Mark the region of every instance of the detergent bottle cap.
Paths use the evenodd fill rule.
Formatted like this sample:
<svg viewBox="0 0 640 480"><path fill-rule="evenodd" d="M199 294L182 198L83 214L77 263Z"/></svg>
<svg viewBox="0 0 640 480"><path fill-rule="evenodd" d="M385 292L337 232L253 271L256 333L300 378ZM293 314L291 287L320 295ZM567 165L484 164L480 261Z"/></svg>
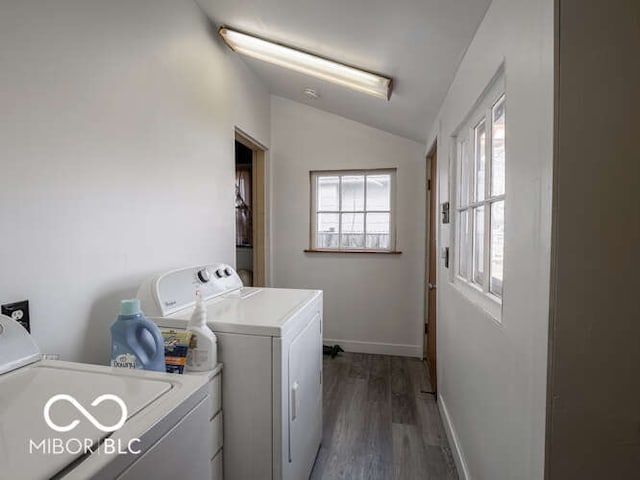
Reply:
<svg viewBox="0 0 640 480"><path fill-rule="evenodd" d="M120 315L135 315L141 313L140 300L136 298L132 299L126 299L121 301L120 310Z"/></svg>

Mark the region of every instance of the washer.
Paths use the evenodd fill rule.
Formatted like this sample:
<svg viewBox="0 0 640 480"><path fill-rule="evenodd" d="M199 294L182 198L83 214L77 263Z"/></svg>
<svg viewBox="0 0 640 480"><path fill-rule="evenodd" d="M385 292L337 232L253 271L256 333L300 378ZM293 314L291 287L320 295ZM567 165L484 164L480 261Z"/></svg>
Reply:
<svg viewBox="0 0 640 480"><path fill-rule="evenodd" d="M165 479L185 478L202 479L221 478L221 472L212 472L213 438L208 424L213 404L211 389L213 375L174 375L42 359L37 346L23 327L9 317L0 316L0 478L38 480L51 478L69 480L134 480L142 478ZM124 407L114 400L113 395L122 400ZM110 396L99 401L102 395ZM107 431L119 426L115 431Z"/></svg>
<svg viewBox="0 0 640 480"><path fill-rule="evenodd" d="M222 388L224 419L224 467L226 480L300 480L309 478L320 444L322 428L322 291L316 290L261 288L246 288L232 267L225 264L212 264L174 270L151 278L141 286L138 293L145 315L157 322L160 327L184 329L194 309L196 289L200 291L207 304L209 326L218 336L218 358L224 365Z"/></svg>

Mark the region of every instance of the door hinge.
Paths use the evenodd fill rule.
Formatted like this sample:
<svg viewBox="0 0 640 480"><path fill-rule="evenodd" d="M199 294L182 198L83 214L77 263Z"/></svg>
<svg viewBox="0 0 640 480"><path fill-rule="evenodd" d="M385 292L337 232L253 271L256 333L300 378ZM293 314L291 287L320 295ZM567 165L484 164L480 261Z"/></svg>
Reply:
<svg viewBox="0 0 640 480"><path fill-rule="evenodd" d="M427 334L428 332L428 325L426 322L424 325L424 333Z"/></svg>
<svg viewBox="0 0 640 480"><path fill-rule="evenodd" d="M427 182L427 190L430 191L431 189L431 179L428 179Z"/></svg>

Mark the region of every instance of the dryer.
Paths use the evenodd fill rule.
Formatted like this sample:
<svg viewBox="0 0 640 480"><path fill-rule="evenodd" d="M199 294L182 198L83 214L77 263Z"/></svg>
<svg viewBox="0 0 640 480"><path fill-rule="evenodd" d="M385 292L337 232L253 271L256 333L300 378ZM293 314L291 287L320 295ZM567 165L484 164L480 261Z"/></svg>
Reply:
<svg viewBox="0 0 640 480"><path fill-rule="evenodd" d="M9 317L0 316L0 478L34 480L54 479L75 480L136 480L142 478L172 480L176 478L211 479L221 478L221 472L211 470L217 465L211 463L215 448L208 422L213 405L209 375L172 375L60 361L42 360L37 346L23 327Z"/></svg>
<svg viewBox="0 0 640 480"><path fill-rule="evenodd" d="M145 315L155 321L162 328L185 328L194 308L196 290L200 291L207 304L209 326L218 336L218 357L224 366L222 386L224 421L224 471L226 480L300 480L309 478L320 444L322 429L322 359L323 299L322 291L315 290L242 287L242 282L233 268L225 264L212 264L174 270L151 278L140 287L138 293Z"/></svg>

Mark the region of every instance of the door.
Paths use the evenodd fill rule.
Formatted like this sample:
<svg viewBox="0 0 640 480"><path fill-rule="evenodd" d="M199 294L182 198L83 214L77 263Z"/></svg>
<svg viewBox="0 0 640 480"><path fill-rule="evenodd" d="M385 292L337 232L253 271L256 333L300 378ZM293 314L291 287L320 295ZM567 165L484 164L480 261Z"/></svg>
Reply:
<svg viewBox="0 0 640 480"><path fill-rule="evenodd" d="M428 189L427 194L428 216L428 225L427 248L428 253L427 262L427 273L426 298L427 304L425 322L424 357L427 363L430 381L433 392L435 393L437 389L436 370L436 285L437 251L436 243L437 221L438 212L437 207L436 177L437 165L437 146L434 146L427 158L428 166Z"/></svg>
<svg viewBox="0 0 640 480"><path fill-rule="evenodd" d="M288 411L288 443L289 463L283 469L285 479L290 480L309 478L321 440L322 430L322 351L321 318L318 312L304 329L291 343L289 348L288 365L289 406Z"/></svg>
<svg viewBox="0 0 640 480"><path fill-rule="evenodd" d="M260 287L266 286L266 250L267 227L266 194L266 148L236 127L235 137L236 145L236 169L241 171L236 177L236 267L245 285ZM250 199L243 196L245 189L239 189L238 178L244 179L250 186ZM248 228L241 228L245 223Z"/></svg>

